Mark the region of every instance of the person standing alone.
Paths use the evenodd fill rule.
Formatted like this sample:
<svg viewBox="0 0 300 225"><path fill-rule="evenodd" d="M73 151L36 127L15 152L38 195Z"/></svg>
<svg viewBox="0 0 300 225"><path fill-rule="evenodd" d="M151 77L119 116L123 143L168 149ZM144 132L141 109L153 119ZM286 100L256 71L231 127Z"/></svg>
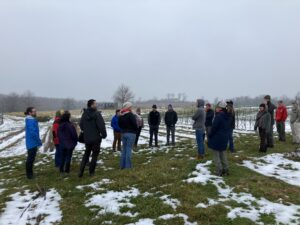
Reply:
<svg viewBox="0 0 300 225"><path fill-rule="evenodd" d="M40 138L38 122L36 118L37 114L36 108L32 107L28 107L25 113L24 113L26 117L25 122L25 135L27 152L26 169L26 174L28 179L33 179L33 165L36 157L37 151L40 146L42 146L42 143Z"/></svg>
<svg viewBox="0 0 300 225"><path fill-rule="evenodd" d="M280 100L279 102L278 100L278 106L276 112L275 121L276 119L276 126L279 137L279 141L281 142L285 142L286 140L285 127L285 123L288 116L288 112L286 106L282 103L284 102Z"/></svg>
<svg viewBox="0 0 300 225"><path fill-rule="evenodd" d="M174 110L171 104L168 106L168 110L165 114L165 118L164 118L167 131L167 144L165 145L169 146L170 144L170 135L172 135L172 145L175 146L175 131L176 127L175 127L177 123L178 119L177 112L175 111Z"/></svg>
<svg viewBox="0 0 300 225"><path fill-rule="evenodd" d="M155 105L153 105L152 110L149 114L148 117L148 122L150 130L150 137L149 146L152 147L153 145L153 135L155 139L155 147L158 147L158 136L159 126L161 122L161 118L160 114L157 110L157 106Z"/></svg>

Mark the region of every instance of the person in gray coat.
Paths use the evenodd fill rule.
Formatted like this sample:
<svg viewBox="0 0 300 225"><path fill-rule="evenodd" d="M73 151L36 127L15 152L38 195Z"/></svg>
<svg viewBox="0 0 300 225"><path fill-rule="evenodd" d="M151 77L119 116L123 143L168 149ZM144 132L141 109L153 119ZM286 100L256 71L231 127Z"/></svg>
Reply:
<svg viewBox="0 0 300 225"><path fill-rule="evenodd" d="M193 117L192 118L194 121L193 128L195 131L197 144L198 146L198 154L197 159L203 159L205 154L204 137L205 139L205 129L206 113L204 108L205 102L204 100L200 99L199 98L196 102L196 105L197 109Z"/></svg>
<svg viewBox="0 0 300 225"><path fill-rule="evenodd" d="M259 151L262 152L267 152L268 145L267 142L267 136L270 131L271 133L271 115L268 111L266 104L261 104L259 107L259 112L257 113L256 120L254 128L255 131L259 130L260 142L260 146Z"/></svg>
<svg viewBox="0 0 300 225"><path fill-rule="evenodd" d="M300 144L300 109L298 104L297 101L293 101L295 102L292 102L292 110L290 116L290 120L292 133L293 139L293 144Z"/></svg>

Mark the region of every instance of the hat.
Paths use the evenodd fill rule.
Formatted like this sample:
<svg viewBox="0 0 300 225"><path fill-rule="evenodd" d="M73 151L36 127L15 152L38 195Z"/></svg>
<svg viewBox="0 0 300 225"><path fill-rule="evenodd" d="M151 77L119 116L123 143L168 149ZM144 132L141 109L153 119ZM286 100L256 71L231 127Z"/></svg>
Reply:
<svg viewBox="0 0 300 225"><path fill-rule="evenodd" d="M228 104L233 105L233 101L231 100L227 100L226 103Z"/></svg>
<svg viewBox="0 0 300 225"><path fill-rule="evenodd" d="M271 100L271 96L270 95L266 95L264 98L264 99L269 100Z"/></svg>
<svg viewBox="0 0 300 225"><path fill-rule="evenodd" d="M221 101L217 103L216 108L226 108L226 103L223 101Z"/></svg>
<svg viewBox="0 0 300 225"><path fill-rule="evenodd" d="M153 109L157 109L157 105L155 103L152 107Z"/></svg>
<svg viewBox="0 0 300 225"><path fill-rule="evenodd" d="M132 107L134 105L130 102L125 102L123 105L123 109L127 109Z"/></svg>
<svg viewBox="0 0 300 225"><path fill-rule="evenodd" d="M202 99L198 99L197 102L197 106L200 107L204 107L205 103L206 102Z"/></svg>

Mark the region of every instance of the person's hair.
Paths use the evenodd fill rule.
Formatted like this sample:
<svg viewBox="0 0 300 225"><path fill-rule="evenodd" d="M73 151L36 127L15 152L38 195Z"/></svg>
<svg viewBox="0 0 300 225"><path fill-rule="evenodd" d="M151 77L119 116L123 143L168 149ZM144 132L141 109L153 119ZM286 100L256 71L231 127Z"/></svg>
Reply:
<svg viewBox="0 0 300 225"><path fill-rule="evenodd" d="M278 103L281 104L283 103L283 100L279 100Z"/></svg>
<svg viewBox="0 0 300 225"><path fill-rule="evenodd" d="M60 122L62 123L63 122L70 122L71 115L69 111L66 111L62 114Z"/></svg>
<svg viewBox="0 0 300 225"><path fill-rule="evenodd" d="M93 105L96 100L92 99L90 99L89 101L88 99L87 107L89 108Z"/></svg>
<svg viewBox="0 0 300 225"><path fill-rule="evenodd" d="M206 106L211 107L211 104L210 103L206 103Z"/></svg>
<svg viewBox="0 0 300 225"><path fill-rule="evenodd" d="M31 112L32 114L33 109L36 109L33 107L28 107L24 113L25 116L26 114L26 116L30 114Z"/></svg>
<svg viewBox="0 0 300 225"><path fill-rule="evenodd" d="M232 113L234 113L234 109L233 105L229 104L230 105L227 105L226 109L228 113L234 114Z"/></svg>
<svg viewBox="0 0 300 225"><path fill-rule="evenodd" d="M260 107L266 108L266 106L264 103L260 104L259 108Z"/></svg>
<svg viewBox="0 0 300 225"><path fill-rule="evenodd" d="M120 112L122 110L118 109L115 111L116 114Z"/></svg>
<svg viewBox="0 0 300 225"><path fill-rule="evenodd" d="M263 98L266 100L271 100L271 96L269 95L267 95Z"/></svg>

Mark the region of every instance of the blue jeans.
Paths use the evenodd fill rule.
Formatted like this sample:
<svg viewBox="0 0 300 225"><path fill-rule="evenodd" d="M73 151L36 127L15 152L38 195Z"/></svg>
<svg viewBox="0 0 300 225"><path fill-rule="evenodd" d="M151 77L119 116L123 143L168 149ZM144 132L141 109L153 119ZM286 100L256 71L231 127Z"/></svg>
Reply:
<svg viewBox="0 0 300 225"><path fill-rule="evenodd" d="M229 148L231 152L234 152L234 148L233 133L233 129L230 129L229 132Z"/></svg>
<svg viewBox="0 0 300 225"><path fill-rule="evenodd" d="M205 152L205 148L204 143L205 133L203 129L196 129L196 139L198 147L198 154L202 156L204 156Z"/></svg>
<svg viewBox="0 0 300 225"><path fill-rule="evenodd" d="M61 150L59 145L55 145L56 150L55 153L55 167L58 167L59 168L61 164Z"/></svg>
<svg viewBox="0 0 300 225"><path fill-rule="evenodd" d="M136 136L136 134L132 133L123 133L122 136L123 149L121 155L121 159L120 163L121 169L133 168L132 167L131 157L132 153L132 149L135 142Z"/></svg>

